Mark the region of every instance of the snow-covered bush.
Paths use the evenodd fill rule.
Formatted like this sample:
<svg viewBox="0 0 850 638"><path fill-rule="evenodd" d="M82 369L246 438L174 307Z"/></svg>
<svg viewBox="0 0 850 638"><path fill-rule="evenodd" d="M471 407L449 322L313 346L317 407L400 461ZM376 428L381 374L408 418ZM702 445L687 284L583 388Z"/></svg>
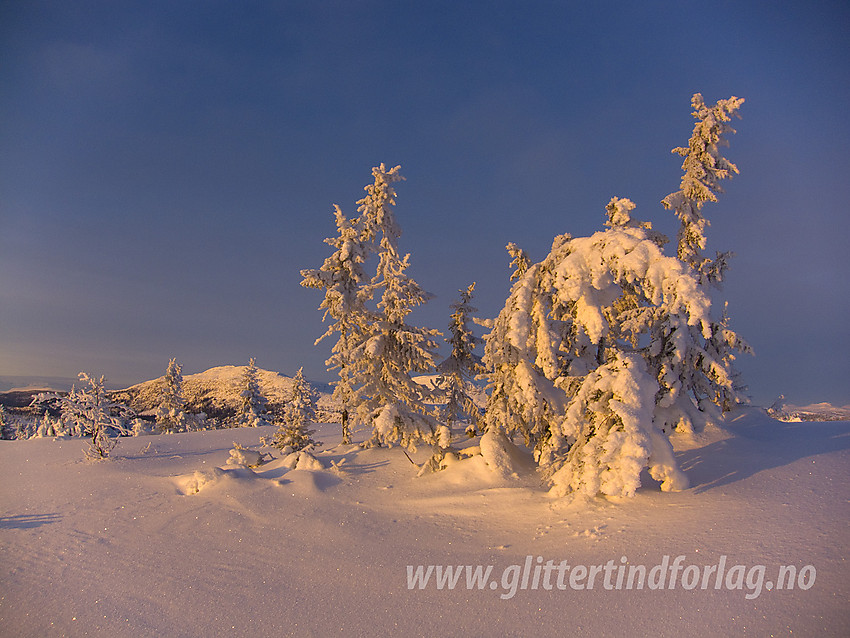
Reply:
<svg viewBox="0 0 850 638"><path fill-rule="evenodd" d="M312 445L305 448L292 452L282 459L281 464L285 467L295 470L307 470L316 471L325 469L323 465L312 453Z"/></svg>
<svg viewBox="0 0 850 638"><path fill-rule="evenodd" d="M8 424L8 420L5 405L0 404L0 439L5 439L5 429Z"/></svg>
<svg viewBox="0 0 850 638"><path fill-rule="evenodd" d="M253 468L260 466L264 461L264 456L259 452L243 447L240 443L234 442L233 447L230 451L226 464L231 466Z"/></svg>
<svg viewBox="0 0 850 638"><path fill-rule="evenodd" d="M19 440L23 440L29 438L30 435L29 420L24 418L18 417L14 423L14 439Z"/></svg>
<svg viewBox="0 0 850 638"><path fill-rule="evenodd" d="M45 414L39 419L35 434L35 438L56 437L65 435L66 433L61 417L53 418L46 411Z"/></svg>

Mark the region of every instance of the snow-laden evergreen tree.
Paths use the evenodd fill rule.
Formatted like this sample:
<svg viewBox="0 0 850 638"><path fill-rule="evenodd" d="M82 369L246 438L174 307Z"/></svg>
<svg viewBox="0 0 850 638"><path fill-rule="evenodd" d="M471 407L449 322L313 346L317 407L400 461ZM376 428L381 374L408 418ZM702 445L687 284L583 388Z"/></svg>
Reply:
<svg viewBox="0 0 850 638"><path fill-rule="evenodd" d="M662 489L680 489L687 481L677 468L664 429L672 414L686 411L695 416L694 398L680 394L680 385L658 383L671 362L701 361L710 370L722 363L711 359L703 344L711 335L710 300L690 266L663 253L664 239L648 225L631 219L634 203L614 197L607 207L609 228L587 238L557 237L547 258L530 266L517 281L485 344L485 363L491 372L491 390L487 413L488 426L522 434L558 494L570 491L631 495L639 483L639 471L647 466L653 476L662 481ZM663 358L658 351L661 346L667 349Z"/></svg>
<svg viewBox="0 0 850 638"><path fill-rule="evenodd" d="M470 394L474 387L473 380L484 371L480 356L474 352L478 346L483 345L483 340L473 333L470 324L472 314L478 310L471 303L476 283L472 283L467 289L460 291L460 300L450 305L452 312L448 329L449 335L446 341L452 347L449 356L437 366L438 377L437 384L440 391L444 394L445 402L440 411L440 420L448 425L450 433L460 422L467 422L466 432L471 437L476 434L480 419L480 411Z"/></svg>
<svg viewBox="0 0 850 638"><path fill-rule="evenodd" d="M412 375L433 371L439 331L413 326L407 323L406 318L414 308L423 304L431 297L405 272L409 265L410 254L401 256L398 249L398 240L402 234L394 213L396 193L392 185L402 179L399 165L389 170L382 164L373 169L374 184L366 187L367 196L358 201L359 223L365 239L377 244L378 267L368 289L382 292L374 322L370 325L363 341L354 351L353 369L356 380L360 383L357 415L360 422L372 424L373 432L370 445L401 445L414 450L418 442L433 442L437 424L427 403L434 400L430 390L413 380Z"/></svg>
<svg viewBox="0 0 850 638"><path fill-rule="evenodd" d="M183 387L182 367L177 363L176 358L171 358L164 377L164 383L159 404L155 411L157 426L160 432L174 433L186 430L188 421L185 409L185 402L183 394Z"/></svg>
<svg viewBox="0 0 850 638"><path fill-rule="evenodd" d="M311 436L316 432L308 427L316 418L316 408L317 394L303 375L303 368L299 368L293 380L292 393L292 399L287 403L283 420L273 437L271 445L282 450L288 447L293 451L299 451L313 445L318 445Z"/></svg>
<svg viewBox="0 0 850 638"><path fill-rule="evenodd" d="M728 326L728 319L712 320L708 284L721 278L725 256L710 262L701 257L707 221L700 215L701 201L709 201L718 190L716 180L735 167L716 154L717 140L695 135L691 142L694 156L702 157L703 174L691 160L685 163L690 174L679 194L668 197L665 204L677 209L683 221L677 257L664 255L665 237L646 224L632 219L633 202L613 197L607 208L607 229L586 238L556 237L548 257L534 265L514 246L508 245L516 267L510 296L486 338L484 362L489 371L491 389L486 417L489 428L523 436L556 493L631 495L638 488L641 469L648 468L665 490L685 488L687 481L675 462L668 436L673 429L698 430L740 399L731 364L734 352L747 348ZM722 101L713 109L703 109L700 95L693 98L701 119L723 120L741 101ZM713 177L706 177L709 163L714 167Z"/></svg>
<svg viewBox="0 0 850 638"><path fill-rule="evenodd" d="M109 400L105 388L105 377L95 378L81 371L79 378L83 385L78 390L75 385L71 391L62 401L62 420L67 424L72 424L72 429L78 429L81 434L90 437L89 448L86 452L86 457L91 460L106 459L117 444L117 440L109 437L110 430L114 430L119 434L129 434L120 417L112 414L116 410L120 410L122 406Z"/></svg>
<svg viewBox="0 0 850 638"><path fill-rule="evenodd" d="M38 438L54 437L59 436L64 432L61 424L61 419L53 419L50 415L48 410L45 410L38 422L35 437Z"/></svg>
<svg viewBox="0 0 850 638"><path fill-rule="evenodd" d="M76 388L76 384L73 384L69 393L65 396L55 395L57 399L60 412L60 416L65 428L70 434L70 436L85 436L85 421L81 418L79 410L73 408L79 393ZM33 403L40 399L45 400L50 400L50 394L44 394L34 399Z"/></svg>
<svg viewBox="0 0 850 638"><path fill-rule="evenodd" d="M241 403L235 418L237 427L257 427L269 424L266 414L267 399L263 396L259 384L259 372L254 358L251 358L243 373L241 380L241 389L240 393Z"/></svg>
<svg viewBox="0 0 850 638"><path fill-rule="evenodd" d="M432 455L422 467L420 473L444 469L443 461L452 448L453 429L460 423L466 423L466 433L470 438L475 436L482 421L479 409L469 392L475 389L472 380L480 373L484 371L480 356L474 353L474 347L483 344L483 340L474 335L469 325L472 313L478 310L470 304L476 283L472 283L466 290L460 290L460 301L451 304L452 313L449 325L449 336L445 341L451 345L450 355L437 366L438 377L435 382L435 389L443 403L437 410L437 416L441 423L437 428L432 441L433 451Z"/></svg>
<svg viewBox="0 0 850 638"><path fill-rule="evenodd" d="M0 404L0 439L5 439L5 429L8 424L8 419L6 411L6 408L4 404Z"/></svg>
<svg viewBox="0 0 850 638"><path fill-rule="evenodd" d="M302 270L302 286L323 289L326 295L319 308L325 311L323 321L330 316L331 322L324 334L317 340L316 344L336 333L338 338L332 349L332 355L326 362L327 370L338 372L338 380L334 385L333 398L341 406L342 434L342 444L351 444L349 409L355 403L357 385L353 375L352 362L354 349L363 342L364 336L374 319L366 306L366 302L371 296L371 291L363 287L366 280L364 265L370 251L357 220L352 221L346 218L339 206L335 206L335 215L338 235L324 240L336 250L325 261L320 269Z"/></svg>
<svg viewBox="0 0 850 638"><path fill-rule="evenodd" d="M701 211L706 202L717 202L717 195L723 192L720 181L739 174L738 167L722 155L719 149L729 146L727 135L736 133L730 124L732 117L740 117L738 110L745 100L733 96L719 101L713 106L706 105L701 94L692 96L693 116L696 121L688 146L674 148L673 152L685 158L681 167L684 172L679 189L662 200L663 206L674 211L681 223L677 236L677 257L697 272L701 285L719 287L732 256L730 252L717 252L714 259L705 258L702 253L707 244L706 230L710 224ZM690 429L704 421L717 421L723 413L746 401L734 364L737 353L752 354L752 350L729 325L725 308L720 320L710 322L710 336L704 343L705 356L697 350L691 353L695 358L682 360L675 356L669 357L671 341L681 340L680 332L687 329L669 326L659 338L655 364L659 380L667 396L684 395L693 399L697 409L696 415L687 402L680 402L679 408L668 416L666 426Z"/></svg>
<svg viewBox="0 0 850 638"><path fill-rule="evenodd" d="M393 184L403 180L398 166L389 169L383 164L372 169L374 182L364 188L368 195L357 202L359 216L350 221L336 208L338 237L325 241L337 249L320 270L304 270L302 285L326 289L326 297L321 306L334 321L325 334L336 333L341 336L327 365L339 371L340 378L334 394L343 405L343 419L353 414L359 423L371 424L374 432L369 444L400 444L411 447L419 441L431 440L437 427L427 404L432 398L429 390L413 381L411 374L433 371L437 331L409 325L405 319L414 308L424 303L430 296L405 272L409 265L409 255L401 256L397 245L402 232L396 221L394 211L396 194ZM375 275L369 280L365 273L365 262L376 254L378 261ZM380 292L377 308L371 305Z"/></svg>

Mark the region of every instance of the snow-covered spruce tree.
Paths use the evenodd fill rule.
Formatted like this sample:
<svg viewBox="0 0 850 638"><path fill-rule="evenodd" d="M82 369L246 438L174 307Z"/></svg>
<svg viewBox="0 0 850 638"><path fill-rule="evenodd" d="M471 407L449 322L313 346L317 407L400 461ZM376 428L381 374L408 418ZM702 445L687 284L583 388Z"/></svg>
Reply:
<svg viewBox="0 0 850 638"><path fill-rule="evenodd" d="M92 461L107 458L118 441L109 438L109 430L113 429L120 434L130 434L123 426L122 418L112 414L113 411L122 407L108 399L105 389L105 377L95 378L81 372L79 378L83 385L79 390L73 387L71 391L62 401L62 419L66 424L71 423L82 435L90 437L89 446L85 456Z"/></svg>
<svg viewBox="0 0 850 638"><path fill-rule="evenodd" d="M716 202L718 194L723 192L720 181L739 173L737 166L721 155L720 148L729 145L727 135L736 133L729 123L733 117L739 117L738 110L745 100L736 97L720 100L713 106L706 106L700 93L692 96L693 116L696 121L688 146L674 148L673 152L685 158L681 167L684 171L679 190L662 199L663 206L674 211L681 223L677 236L677 257L694 270L703 286L719 287L732 254L717 252L713 260L702 255L707 243L706 232L709 222L701 212L705 202ZM752 350L729 325L725 307L721 319L710 322L710 335L704 344L704 352L693 350L690 358L681 359L673 342L681 339L681 331L695 329L669 326L657 336L653 365L668 402L675 397L685 397L690 400L676 401L677 405L666 418L663 426L684 429L699 428L703 422L720 420L721 414L746 401L734 364L737 352L752 354ZM698 335L692 334L690 340L698 339Z"/></svg>
<svg viewBox="0 0 850 638"><path fill-rule="evenodd" d="M432 392L412 379L411 374L429 372L434 369L434 354L437 349L436 337L440 335L439 331L409 325L405 319L415 307L423 304L431 297L405 272L409 265L409 254L402 257L398 251L398 240L402 234L393 210L396 196L393 183L403 180L398 166L388 170L382 165L373 169L374 183L366 188L367 196L358 202L359 222L365 240L377 243L378 264L376 273L368 288L373 293L381 291L374 322L369 326L363 340L353 351L353 374L359 384L357 410L357 417L360 422L372 424L373 432L369 445L401 445L413 450L418 442L433 442L437 424L427 404L429 400L433 401Z"/></svg>
<svg viewBox="0 0 850 638"><path fill-rule="evenodd" d="M556 493L631 495L639 485L639 472L646 466L666 491L688 485L675 462L667 435L674 429L700 429L740 399L731 364L735 352L749 349L728 326L728 319L712 320L707 285L721 280L727 254L708 261L702 257L707 221L701 215L702 202L716 199L717 181L738 170L717 153L728 117L742 101L732 98L707 109L698 94L693 101L698 122L689 149L675 149L686 157L682 190L664 199L667 206L676 209L682 221L676 258L664 255L665 237L631 218L632 201L614 198L607 207L609 228L588 238L557 237L547 258L534 265L514 246L509 246L516 268L512 292L486 340L484 361L490 371L490 394L487 415L488 426L523 435Z"/></svg>
<svg viewBox="0 0 850 638"><path fill-rule="evenodd" d="M639 472L646 466L664 489L680 489L688 484L676 466L670 443L657 424L655 410L666 398L650 365L650 354L657 345L653 338L669 325L695 327L704 339L710 336L710 302L691 268L662 252L663 238L647 224L631 220L632 201L614 198L608 205L609 229L585 238L557 237L547 258L530 266L517 280L486 341L484 362L492 372L487 416L488 426L522 434L557 493L578 491L589 494L632 495L639 484ZM689 340L693 332L685 330L676 346L678 358L687 359L701 344Z"/></svg>
<svg viewBox="0 0 850 638"><path fill-rule="evenodd" d="M347 419L353 416L358 422L372 425L374 433L368 444L374 445L398 443L410 447L422 440L431 440L437 426L427 407L430 392L412 380L411 373L424 373L433 370L437 331L411 326L404 321L413 308L424 303L429 297L405 271L409 264L409 255L401 257L398 251L398 239L402 235L393 211L396 195L393 184L404 179L397 166L389 170L382 164L372 170L374 182L364 188L368 195L357 202L359 216L349 221L336 206L336 216L339 236L325 241L337 249L319 270L303 270L303 286L326 289L325 299L320 307L334 320L325 335L337 333L340 337L328 362L329 369L338 369L340 378L333 395L343 404L344 435L348 434ZM375 254L379 258L375 276L369 281L365 274L365 262ZM380 290L381 296L376 308L370 305Z"/></svg>
<svg viewBox="0 0 850 638"><path fill-rule="evenodd" d="M273 437L271 445L282 450L288 447L293 451L298 451L318 443L311 436L316 432L308 427L316 419L316 393L303 375L303 368L299 368L293 380L292 397L286 406L283 420Z"/></svg>
<svg viewBox="0 0 850 638"><path fill-rule="evenodd" d="M155 412L157 427L160 432L167 433L180 432L187 429L187 416L184 407L182 367L177 363L176 358L171 358L164 377L164 383L159 404Z"/></svg>
<svg viewBox="0 0 850 638"><path fill-rule="evenodd" d="M61 419L53 419L46 409L37 422L37 426L35 436L37 438L55 437L60 436L63 430L62 429Z"/></svg>
<svg viewBox="0 0 850 638"><path fill-rule="evenodd" d="M470 394L474 378L484 371L480 356L474 352L475 348L483 344L483 340L474 334L469 324L476 309L471 303L476 283L472 283L467 289L460 291L460 300L450 305L452 312L449 324L449 336L445 341L452 347L449 356L437 366L438 377L437 386L444 396L445 402L439 413L440 420L446 424L451 432L458 423L467 422L466 433L471 437L476 434L480 419L480 412Z"/></svg>
<svg viewBox="0 0 850 638"><path fill-rule="evenodd" d="M323 289L326 295L319 308L325 311L324 319L330 317L331 322L324 334L317 340L316 344L333 334L337 334L338 338L332 349L332 355L326 362L327 370L338 372L338 380L334 385L333 398L341 407L342 444L351 444L349 409L355 402L357 385L352 374L352 353L363 340L373 317L366 307L366 301L372 294L363 288L366 277L363 265L369 253L357 221L348 220L339 207L335 205L335 215L338 235L324 240L336 250L325 261L321 268L302 270L302 286Z"/></svg>
<svg viewBox="0 0 850 638"><path fill-rule="evenodd" d="M257 427L269 424L266 415L267 400L263 395L259 386L259 373L254 358L250 358L241 378L241 389L240 393L241 403L235 418L236 427Z"/></svg>
<svg viewBox="0 0 850 638"><path fill-rule="evenodd" d="M479 409L469 393L473 386L472 380L480 373L484 371L480 356L472 352L476 346L483 344L483 340L473 334L469 324L472 313L478 310L470 304L476 283L472 283L466 290L460 290L461 299L450 306L453 311L449 325L449 336L446 340L451 346L451 351L448 357L437 366L438 375L435 385L435 389L443 403L437 411L437 415L442 424L438 426L432 441L433 454L422 467L420 473L444 469L443 461L447 453L451 451L453 430L458 423L466 423L466 433L470 438L475 436L483 423Z"/></svg>

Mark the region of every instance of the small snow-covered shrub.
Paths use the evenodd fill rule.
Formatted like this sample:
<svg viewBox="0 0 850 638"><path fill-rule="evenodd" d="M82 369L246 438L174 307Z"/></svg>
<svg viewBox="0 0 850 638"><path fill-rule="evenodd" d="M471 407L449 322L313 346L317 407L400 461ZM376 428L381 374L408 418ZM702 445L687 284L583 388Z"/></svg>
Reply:
<svg viewBox="0 0 850 638"><path fill-rule="evenodd" d="M292 399L287 403L283 421L279 426L272 439L270 445L282 450L286 448L297 451L318 444L311 436L316 432L308 426L316 419L316 393L303 376L303 368L300 368L293 380Z"/></svg>
<svg viewBox="0 0 850 638"><path fill-rule="evenodd" d="M240 394L241 398L241 404L234 421L238 427L256 427L268 425L269 421L266 413L268 401L261 392L259 384L259 372L254 358L251 358L243 374L241 381L242 389Z"/></svg>
<svg viewBox="0 0 850 638"><path fill-rule="evenodd" d="M166 372L160 402L155 411L157 426L160 432L180 432L188 429L187 422L187 415L185 411L185 401L183 395L183 385L182 368L173 357L169 362Z"/></svg>
<svg viewBox="0 0 850 638"><path fill-rule="evenodd" d="M74 386L67 396L62 398L62 420L70 431L90 436L89 448L86 452L86 458L90 460L99 460L107 458L117 443L116 439L110 437L110 431L120 434L131 434L124 426L122 419L111 412L122 407L106 398L105 377L95 378L81 372L78 377L84 385L78 390Z"/></svg>
<svg viewBox="0 0 850 638"><path fill-rule="evenodd" d="M246 467L250 468L259 467L264 461L263 455L259 452L245 448L241 444L234 442L234 446L229 453L229 457L226 462L227 465L241 467Z"/></svg>

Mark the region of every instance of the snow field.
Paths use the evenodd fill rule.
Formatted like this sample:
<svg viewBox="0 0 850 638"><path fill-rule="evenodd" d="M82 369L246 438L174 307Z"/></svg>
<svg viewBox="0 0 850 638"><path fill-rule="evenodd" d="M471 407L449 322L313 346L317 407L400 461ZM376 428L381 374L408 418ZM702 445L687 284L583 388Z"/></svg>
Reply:
<svg viewBox="0 0 850 638"><path fill-rule="evenodd" d="M690 490L664 494L646 472L634 498L552 499L522 452L476 439L466 455L452 458L446 471L420 476L400 449L341 447L336 423L316 426L325 446L313 454L325 469L291 469L294 461L272 449L276 459L253 469L226 464L235 443L259 452L259 436L268 436L274 428L246 428L121 439L110 461L84 462L82 439L7 441L0 442L0 582L0 627L10 636L276 636L473 635L535 636L648 634L670 636L703 631L717 635L845 635L849 623L847 559L850 469L850 422L780 423L747 409L728 422L726 433L713 428L698 437L674 436L677 461L691 482ZM784 565L816 567L816 580L810 589L767 589L748 600L749 589L604 589L600 574L593 589L519 588L506 600L503 587L408 588L408 566L492 566L496 581L509 566L566 561L571 565L603 566L608 562L653 566L681 555L684 565L714 566L724 555L728 565L764 566L767 581ZM431 451L423 447L411 458L424 463Z"/></svg>

